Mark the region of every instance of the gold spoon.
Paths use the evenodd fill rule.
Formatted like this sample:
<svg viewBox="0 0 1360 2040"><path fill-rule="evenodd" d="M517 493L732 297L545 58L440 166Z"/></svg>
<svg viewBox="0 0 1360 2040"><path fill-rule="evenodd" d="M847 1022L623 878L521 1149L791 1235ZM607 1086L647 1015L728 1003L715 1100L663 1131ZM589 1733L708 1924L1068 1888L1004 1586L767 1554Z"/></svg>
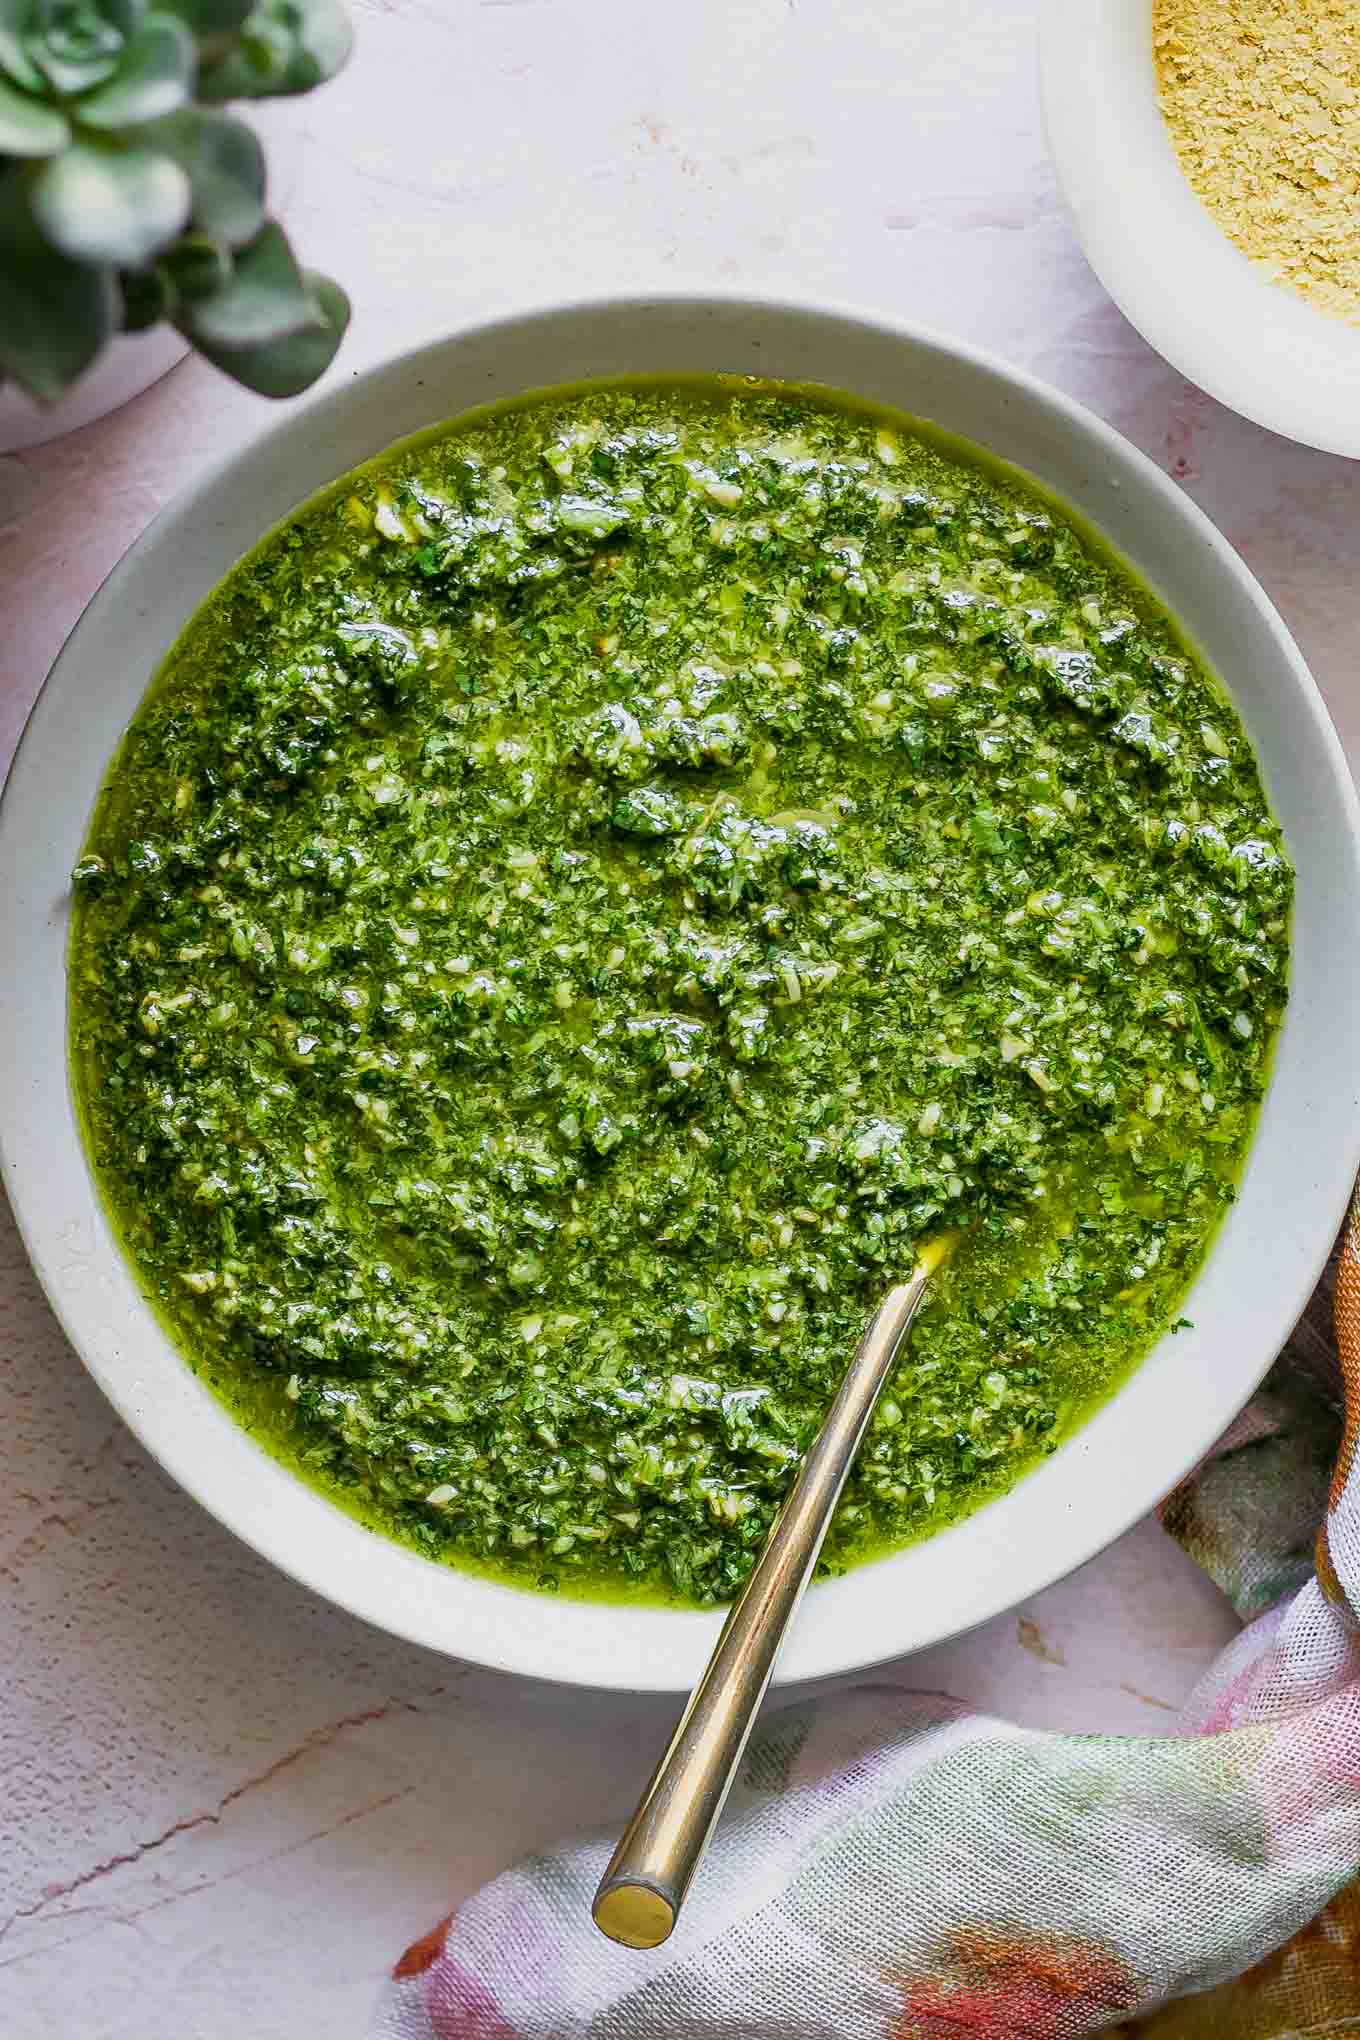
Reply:
<svg viewBox="0 0 1360 2040"><path fill-rule="evenodd" d="M819 1555L829 1523L880 1393L932 1278L954 1247L952 1233L924 1246L911 1279L889 1291L860 1341L837 1396L797 1475L747 1583L728 1616L710 1660L599 1885L593 1905L593 1921L604 1935L626 1946L651 1949L668 1939L726 1798L769 1682L777 1654Z"/></svg>

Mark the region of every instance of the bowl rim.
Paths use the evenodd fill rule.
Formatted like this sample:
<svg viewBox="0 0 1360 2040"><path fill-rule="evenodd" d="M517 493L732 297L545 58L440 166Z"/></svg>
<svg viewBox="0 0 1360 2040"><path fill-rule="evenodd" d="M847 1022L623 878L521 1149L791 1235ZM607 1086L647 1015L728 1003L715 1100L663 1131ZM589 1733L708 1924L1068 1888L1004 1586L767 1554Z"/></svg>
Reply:
<svg viewBox="0 0 1360 2040"><path fill-rule="evenodd" d="M1323 312L1287 285L1273 283L1224 233L1193 190L1182 169L1159 104L1152 37L1152 0L1045 0L1039 15L1038 50L1041 109L1050 156L1084 253L1104 288L1132 325L1167 362L1239 415L1294 441L1341 456L1360 457L1360 325Z"/></svg>
<svg viewBox="0 0 1360 2040"><path fill-rule="evenodd" d="M91 598L37 696L0 798L0 1040L0 1165L33 1266L72 1346L142 1444L191 1495L248 1545L310 1590L391 1633L474 1663L551 1682L637 1692L682 1692L702 1668L723 1614L557 1599L439 1566L366 1529L264 1452L193 1375L137 1292L95 1197L68 1090L65 1026L55 1056L38 1007L53 988L28 965L36 944L61 943L60 1009L65 1013L64 903L38 894L35 866L62 869L44 836L44 777L61 785L63 722L107 627L145 598L141 572L174 552L177 533L213 525L211 510L236 481L249 484L349 407L414 375L417 385L461 345L499 349L593 321L734 319L823 334L834 349L859 340L962 368L1002 408L1020 402L1107 471L1111 490L1133 476L1142 494L1209 557L1281 673L1311 750L1339 859L1340 955L1360 957L1360 808L1340 743L1300 654L1262 589L1208 519L1148 458L1082 405L987 351L897 318L808 299L679 290L641 295L603 293L508 313L394 355L289 412L214 466L160 511ZM1320 1277L1360 1159L1360 1090L1350 1081L1322 1121L1327 1177L1312 1196L1305 1234L1289 1237L1290 1267L1254 1360L1237 1363L1226 1393L1186 1379L1187 1431L1147 1472L1120 1463L1118 1411L1133 1387L1156 1369L1165 1338L1108 1403L1043 1466L998 1500L928 1540L812 1588L775 1680L788 1685L856 1671L972 1628L1075 1569L1146 1514L1200 1459L1259 1383ZM910 1602L912 1563L920 1574L963 1579L947 1609L921 1622ZM73 1216L44 1192L54 1113L68 1193L82 1208ZM967 1571L985 1522L988 1548L1005 1550L999 1574L980 1580ZM176 1363L147 1401L146 1352ZM160 652L139 669L121 725L140 699ZM75 845L65 836L64 877L89 821L82 799ZM193 1441L174 1435L191 1408ZM122 1330L108 1316L115 1300L126 1308ZM1024 1506L1047 1479L1043 1508ZM1118 1482L1102 1484L1101 1469L1119 1468ZM1170 1399L1164 1367L1155 1393ZM1026 1516L1042 1523L1026 1543ZM1360 997L1360 961L1349 968Z"/></svg>

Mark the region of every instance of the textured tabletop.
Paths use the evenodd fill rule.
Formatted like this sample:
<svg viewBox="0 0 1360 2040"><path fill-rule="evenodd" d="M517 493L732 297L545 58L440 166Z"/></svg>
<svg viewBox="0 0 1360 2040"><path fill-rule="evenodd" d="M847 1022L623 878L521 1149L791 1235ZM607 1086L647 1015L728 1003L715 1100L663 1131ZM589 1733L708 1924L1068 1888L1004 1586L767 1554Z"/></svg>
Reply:
<svg viewBox="0 0 1360 2040"><path fill-rule="evenodd" d="M693 0L679 9L627 0L358 0L359 47L350 70L323 94L284 111L303 131L288 216L306 260L344 280L357 305L344 370L489 311L592 289L705 284L793 291L886 310L988 345L1084 400L1142 446L1217 520L1279 605L1310 660L1353 758L1360 755L1360 467L1286 444L1222 411L1152 355L1105 298L1074 245L1045 157L1035 94L1031 6L1005 0ZM583 1699L470 1671L365 1629L271 1572L168 1483L112 1414L61 1340L6 1218L0 1226L0 1961L0 2030L11 2040L284 2040L361 2033L385 1963L450 1905L528 1845L626 1811L672 1710L665 1702ZM0 749L8 756L46 668L97 583L163 502L266 420L268 409L192 361L122 412L64 441L0 461ZM1146 1525L1029 1607L883 1675L1046 1725L1157 1733L1233 1624L1219 1597L1154 1525Z"/></svg>

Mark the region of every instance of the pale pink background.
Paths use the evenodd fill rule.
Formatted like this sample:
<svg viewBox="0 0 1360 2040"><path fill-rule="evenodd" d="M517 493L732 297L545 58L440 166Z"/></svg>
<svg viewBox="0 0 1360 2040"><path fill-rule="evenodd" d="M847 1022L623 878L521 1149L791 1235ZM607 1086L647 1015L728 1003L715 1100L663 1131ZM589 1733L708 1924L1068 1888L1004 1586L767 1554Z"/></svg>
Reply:
<svg viewBox="0 0 1360 2040"><path fill-rule="evenodd" d="M307 133L289 216L307 260L342 277L359 307L342 371L472 316L581 289L717 283L817 293L922 320L992 346L1085 400L1138 442L1208 510L1255 569L1297 633L1353 757L1360 755L1360 467L1291 446L1225 413L1150 354L1104 297L1076 250L1046 163L1035 104L1030 7L992 0L693 0L679 9L599 0L358 0L359 52L347 76L293 113ZM167 1482L113 1417L58 1335L6 1219L0 1238L0 2029L12 2040L287 2040L361 2032L385 1961L514 1853L573 1824L621 1816L669 1719L665 1704L583 1700L475 1674L360 1627L266 1570ZM51 447L0 461L0 749L7 758L48 664L100 578L175 489L264 423L268 408L191 362L121 414ZM1040 1724L1157 1733L1232 1624L1221 1600L1155 1526L1147 1525L1025 1610L890 1674Z"/></svg>

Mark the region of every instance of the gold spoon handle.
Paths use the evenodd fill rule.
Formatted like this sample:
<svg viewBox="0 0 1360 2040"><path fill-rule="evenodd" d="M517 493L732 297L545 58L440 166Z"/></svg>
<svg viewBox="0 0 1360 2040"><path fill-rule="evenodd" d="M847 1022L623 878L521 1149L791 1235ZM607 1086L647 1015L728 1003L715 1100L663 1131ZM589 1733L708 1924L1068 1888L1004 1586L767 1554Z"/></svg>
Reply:
<svg viewBox="0 0 1360 2040"><path fill-rule="evenodd" d="M797 1475L745 1587L733 1606L708 1664L599 1886L593 1906L594 1922L606 1936L629 1947L654 1947L668 1938L740 1762L783 1639L818 1557L829 1523L885 1381L927 1288L937 1259L924 1257L909 1282L892 1288L863 1335L837 1396Z"/></svg>

